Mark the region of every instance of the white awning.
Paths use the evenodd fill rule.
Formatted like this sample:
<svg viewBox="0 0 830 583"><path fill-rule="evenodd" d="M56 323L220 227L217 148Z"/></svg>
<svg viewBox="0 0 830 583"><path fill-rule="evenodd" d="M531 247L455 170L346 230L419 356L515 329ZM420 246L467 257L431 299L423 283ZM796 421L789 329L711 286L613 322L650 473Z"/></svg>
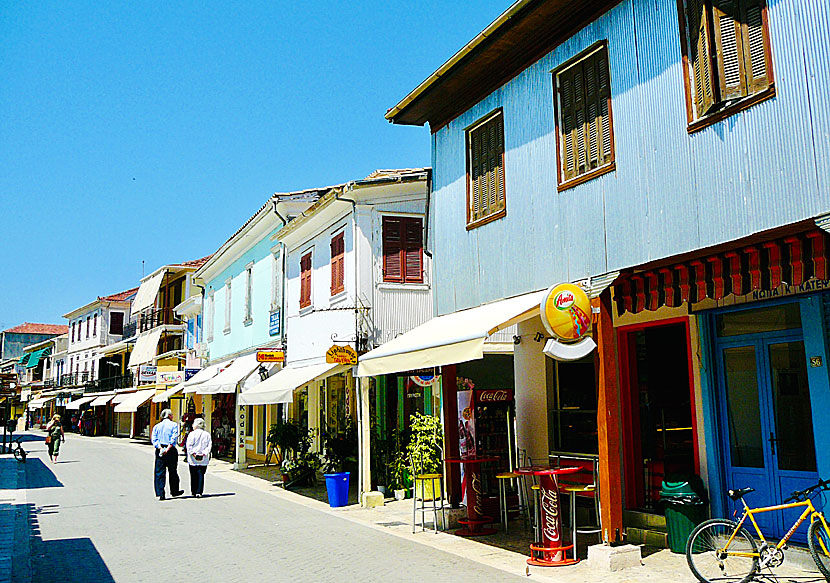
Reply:
<svg viewBox="0 0 830 583"><path fill-rule="evenodd" d="M115 396L113 392L108 394L100 395L95 398L89 405L93 407L107 405Z"/></svg>
<svg viewBox="0 0 830 583"><path fill-rule="evenodd" d="M85 397L82 397L73 401L66 405L66 410L79 410L81 406L92 401L97 398L94 396L89 396Z"/></svg>
<svg viewBox="0 0 830 583"><path fill-rule="evenodd" d="M102 356L126 352L133 343L132 341L122 340L106 346L97 349L97 354Z"/></svg>
<svg viewBox="0 0 830 583"><path fill-rule="evenodd" d="M35 399L29 402L28 407L29 410L35 410L40 409L46 404L50 402L56 398L53 395L52 397L48 397Z"/></svg>
<svg viewBox="0 0 830 583"><path fill-rule="evenodd" d="M208 381L201 383L195 387L195 393L200 394L235 393L238 384L258 369L257 355L254 353L236 358L227 368Z"/></svg>
<svg viewBox="0 0 830 583"><path fill-rule="evenodd" d="M162 332L162 328L155 328L148 333L140 336L137 338L135 347L130 356L128 367L137 366L151 361L156 356L157 348Z"/></svg>
<svg viewBox="0 0 830 583"><path fill-rule="evenodd" d="M166 273L166 269L163 269L142 282L134 299L131 306L131 313L136 314L145 309L154 305L156 297L160 288L163 279Z"/></svg>
<svg viewBox="0 0 830 583"><path fill-rule="evenodd" d="M483 358L485 339L496 332L538 315L540 311L540 304L547 291L543 290L498 301L434 318L402 335L361 356L358 365L358 376L372 376L459 363Z"/></svg>
<svg viewBox="0 0 830 583"><path fill-rule="evenodd" d="M125 400L119 404L114 409L114 413L132 413L137 411L139 407L145 403L155 395L156 389L139 390L132 394Z"/></svg>
<svg viewBox="0 0 830 583"><path fill-rule="evenodd" d="M29 399L31 394L31 390L30 388L26 388L21 390L20 397L20 401L23 402L27 402Z"/></svg>
<svg viewBox="0 0 830 583"><path fill-rule="evenodd" d="M260 405L292 402L294 390L322 377L334 374L334 369L345 370L345 366L337 364L324 363L298 367L286 367L251 389L240 394L239 399L240 404L249 405Z"/></svg>
<svg viewBox="0 0 830 583"><path fill-rule="evenodd" d="M135 390L130 390L132 391L128 391L115 394L111 401L111 404L116 405L121 403L128 399L135 394Z"/></svg>
<svg viewBox="0 0 830 583"><path fill-rule="evenodd" d="M201 370L188 380L183 383L184 391L186 393L194 393L198 390L196 386L213 378L223 370L228 367L232 360L229 360L211 365Z"/></svg>
<svg viewBox="0 0 830 583"><path fill-rule="evenodd" d="M156 395L152 398L152 402L157 403L167 402L173 396L177 394L183 390L185 383L179 383Z"/></svg>

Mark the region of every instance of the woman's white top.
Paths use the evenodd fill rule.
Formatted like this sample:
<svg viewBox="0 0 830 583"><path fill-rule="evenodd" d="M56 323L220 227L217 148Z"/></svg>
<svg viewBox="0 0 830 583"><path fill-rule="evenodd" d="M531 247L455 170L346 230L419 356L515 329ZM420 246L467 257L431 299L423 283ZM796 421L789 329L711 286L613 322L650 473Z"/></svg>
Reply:
<svg viewBox="0 0 830 583"><path fill-rule="evenodd" d="M189 465L208 465L212 444L211 436L208 432L202 429L196 429L189 433L186 441L187 459ZM200 460L194 459L193 454L200 454L204 457Z"/></svg>

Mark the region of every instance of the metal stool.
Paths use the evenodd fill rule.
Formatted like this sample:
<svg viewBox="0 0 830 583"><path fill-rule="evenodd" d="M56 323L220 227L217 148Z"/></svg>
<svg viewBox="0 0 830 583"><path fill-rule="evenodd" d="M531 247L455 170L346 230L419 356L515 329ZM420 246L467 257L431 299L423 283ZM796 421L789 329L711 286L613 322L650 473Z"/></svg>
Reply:
<svg viewBox="0 0 830 583"><path fill-rule="evenodd" d="M577 528L576 511L576 500L579 495L590 495L593 499L598 523L600 515L598 498L595 485L586 485L584 486L574 486L565 488L564 491L568 493L570 498L570 525L573 548L573 558L577 560L577 535L590 534L601 534L601 527L592 525L582 528Z"/></svg>
<svg viewBox="0 0 830 583"><path fill-rule="evenodd" d="M507 501L507 486L506 481L512 481L519 476L512 472L504 472L498 474L495 476L498 481L499 493L499 509L500 519L505 533L508 533L508 518L509 520Z"/></svg>
<svg viewBox="0 0 830 583"><path fill-rule="evenodd" d="M425 529L425 514L432 511L433 515L433 524L435 533L438 533L438 515L439 509L441 514L441 521L442 529L446 527L446 522L444 510L443 481L443 474L433 473L416 475L413 480L413 519L412 532L415 533L417 522L416 516L419 511L421 513L420 522L423 532ZM431 503L431 507L428 507L426 497L427 490L426 485L431 483L432 494ZM420 484L420 498L418 490ZM420 507L418 503L420 499Z"/></svg>

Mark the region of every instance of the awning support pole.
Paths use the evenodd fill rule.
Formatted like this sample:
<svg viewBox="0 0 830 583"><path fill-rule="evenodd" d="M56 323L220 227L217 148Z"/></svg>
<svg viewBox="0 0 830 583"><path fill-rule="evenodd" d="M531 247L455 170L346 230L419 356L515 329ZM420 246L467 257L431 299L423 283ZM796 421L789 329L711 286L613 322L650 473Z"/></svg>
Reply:
<svg viewBox="0 0 830 583"><path fill-rule="evenodd" d="M442 375L441 379L444 428L444 444L445 458L459 458L458 413L457 396L456 365L447 365L442 367ZM446 464L447 487L449 502L453 508L459 507L462 497L460 464Z"/></svg>
<svg viewBox="0 0 830 583"><path fill-rule="evenodd" d="M369 391L371 377L357 377L358 382L356 387L358 404L358 450L359 472L359 490L358 494L361 505L364 504L363 494L372 491L371 480L371 458L369 404Z"/></svg>

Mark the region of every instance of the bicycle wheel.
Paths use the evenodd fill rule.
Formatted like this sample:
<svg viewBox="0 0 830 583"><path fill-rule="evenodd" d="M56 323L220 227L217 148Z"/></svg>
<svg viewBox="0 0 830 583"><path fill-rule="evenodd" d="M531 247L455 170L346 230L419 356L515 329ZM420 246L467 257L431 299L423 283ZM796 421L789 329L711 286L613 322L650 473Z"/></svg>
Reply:
<svg viewBox="0 0 830 583"><path fill-rule="evenodd" d="M827 581L830 581L830 536L824 528L822 523L817 520L810 525L808 532L808 546L811 554L819 570Z"/></svg>
<svg viewBox="0 0 830 583"><path fill-rule="evenodd" d="M687 540L686 551L687 562L692 572L699 581L706 583L717 581L744 582L750 581L758 570L758 556L741 556L744 554L757 553L757 545L747 530L733 521L726 519L711 519L700 524L692 532ZM736 534L729 545L728 553L722 550L734 532Z"/></svg>

